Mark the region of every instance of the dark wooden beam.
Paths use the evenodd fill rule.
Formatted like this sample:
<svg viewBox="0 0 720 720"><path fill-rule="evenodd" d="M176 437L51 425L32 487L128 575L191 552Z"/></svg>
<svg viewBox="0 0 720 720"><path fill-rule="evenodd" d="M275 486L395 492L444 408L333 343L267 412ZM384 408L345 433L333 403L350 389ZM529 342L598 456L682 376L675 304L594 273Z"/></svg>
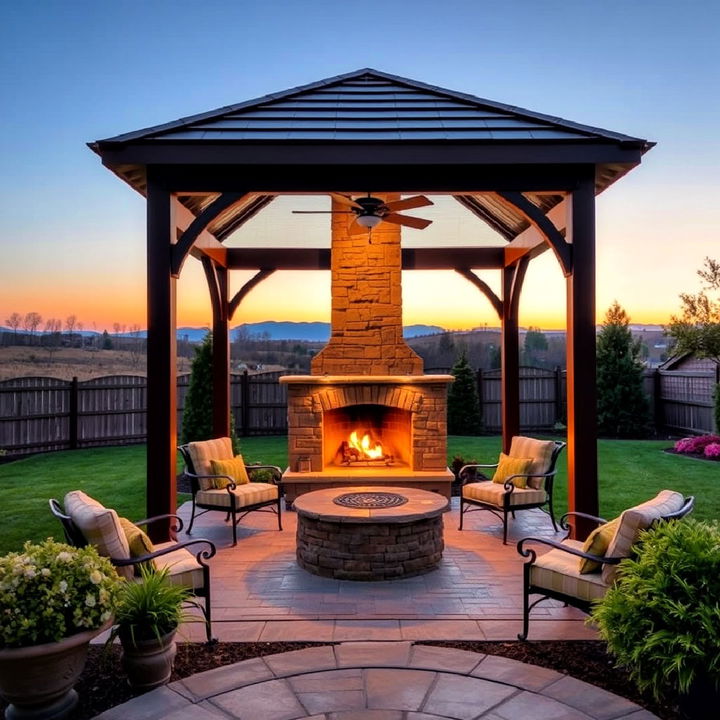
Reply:
<svg viewBox="0 0 720 720"><path fill-rule="evenodd" d="M210 233L206 230L201 230L198 235L192 247L191 254L199 259L205 256L211 257L216 262L222 266L227 266L227 249ZM176 238L181 237L184 232L189 228L196 219L192 212L181 203L177 197L173 197L173 204L176 226Z"/></svg>
<svg viewBox="0 0 720 720"><path fill-rule="evenodd" d="M182 266L189 252L196 242L201 232L222 213L246 198L247 193L240 192L224 193L219 196L197 215L182 233L177 242L172 249L172 273L174 277L179 277Z"/></svg>
<svg viewBox="0 0 720 720"><path fill-rule="evenodd" d="M457 202L477 216L508 241L511 241L515 236L515 231L509 226L503 222L501 218L495 217L492 213L479 203L473 195L457 195L453 196Z"/></svg>
<svg viewBox="0 0 720 720"><path fill-rule="evenodd" d="M147 376L147 517L176 512L176 440L177 434L176 363L176 280L171 276L170 256L176 230L174 211L177 206L169 192L149 179L147 193ZM169 540L170 532L169 522L154 523L149 530L154 541Z"/></svg>
<svg viewBox="0 0 720 720"><path fill-rule="evenodd" d="M597 426L596 409L597 398L596 383L595 226L595 204L593 179L589 177L570 197L572 242L574 250L574 270L567 280L567 422L568 444L568 509L598 516ZM585 523L579 523L575 530L576 537L583 538L591 528Z"/></svg>
<svg viewBox="0 0 720 720"><path fill-rule="evenodd" d="M503 452L509 453L512 438L520 433L519 360L519 325L518 320L520 295L529 259L523 258L514 265L504 268L502 272L502 335L501 339L502 349L501 355L502 437Z"/></svg>
<svg viewBox="0 0 720 720"><path fill-rule="evenodd" d="M473 273L469 268L455 268L455 272L456 272L465 278L478 288L486 297L493 307L501 320L503 316L503 304L502 302L486 282Z"/></svg>
<svg viewBox="0 0 720 720"><path fill-rule="evenodd" d="M550 246L541 232L535 226L530 226L504 247L505 265L511 265L521 258L527 256L531 259L546 251ZM564 231L568 223L567 219L570 205L567 197L551 209L546 216L549 222L559 231Z"/></svg>
<svg viewBox="0 0 720 720"><path fill-rule="evenodd" d="M330 270L330 250L313 248L227 248L227 265L229 269L321 270ZM416 270L439 269L453 270L458 267L485 269L501 269L504 265L504 247L463 248L404 248L402 252L403 270Z"/></svg>
<svg viewBox="0 0 720 720"><path fill-rule="evenodd" d="M542 211L525 197L521 192L505 192L494 193L495 197L504 204L520 212L541 235L555 253L566 278L572 270L572 249L559 230Z"/></svg>
<svg viewBox="0 0 720 720"><path fill-rule="evenodd" d="M251 290L276 271L273 269L264 269L261 270L242 286L242 287L233 297L229 302L228 313L228 319L232 320L235 312L243 300Z"/></svg>

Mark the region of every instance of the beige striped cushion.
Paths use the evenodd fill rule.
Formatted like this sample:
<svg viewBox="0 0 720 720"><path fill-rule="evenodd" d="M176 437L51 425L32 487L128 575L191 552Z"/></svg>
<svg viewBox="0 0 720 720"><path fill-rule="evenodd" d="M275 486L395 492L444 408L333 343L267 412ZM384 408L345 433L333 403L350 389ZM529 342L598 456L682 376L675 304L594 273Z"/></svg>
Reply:
<svg viewBox="0 0 720 720"><path fill-rule="evenodd" d="M530 570L530 580L533 586L554 591L587 601L602 598L607 590L608 586L603 580L600 571L581 575L579 571L578 557L557 549L552 549L547 553L538 557ZM561 543L578 550L582 550L583 543L575 540L566 540Z"/></svg>
<svg viewBox="0 0 720 720"><path fill-rule="evenodd" d="M278 488L275 484L251 483L237 486L232 492L236 499L236 507L240 508L249 505L275 500L278 496ZM230 508L230 495L226 489L200 490L196 496L196 502L202 505L211 505L217 507Z"/></svg>
<svg viewBox="0 0 720 720"><path fill-rule="evenodd" d="M533 462L528 470L528 474L542 473L548 472L555 445L553 441L547 441L539 440L522 436L515 436L512 440L509 456L516 458L533 458ZM540 478L528 478L528 485L536 489L543 487L544 479Z"/></svg>
<svg viewBox="0 0 720 720"><path fill-rule="evenodd" d="M228 436L209 440L188 443L187 448L195 470L195 474L200 475L212 475L211 462L212 459L218 460L233 459L233 454L232 441ZM213 487L213 480L206 480L200 479L199 482L201 490L205 490L209 488Z"/></svg>
<svg viewBox="0 0 720 720"><path fill-rule="evenodd" d="M117 559L125 559L130 557L129 546L117 514L114 510L106 508L101 504L81 491L71 491L64 497L64 506L66 512L81 532L89 544L95 546L100 555ZM133 577L133 566L115 568L119 575L128 578Z"/></svg>
<svg viewBox="0 0 720 720"><path fill-rule="evenodd" d="M462 489L463 497L480 501L495 505L499 507L503 507L503 497L506 493L504 485L492 482L487 481L483 482L466 484ZM517 488L510 494L510 506L516 505L533 504L541 504L545 502L546 498L546 494L544 490L540 489L529 488Z"/></svg>
<svg viewBox="0 0 720 720"><path fill-rule="evenodd" d="M654 521L663 516L679 510L683 507L684 498L681 493L668 490L663 490L654 498L642 504L629 509L622 513L618 527L605 553L607 557L628 557L632 546L636 541L640 531L648 528ZM603 580L608 584L614 582L617 572L617 565L604 564L602 571Z"/></svg>
<svg viewBox="0 0 720 720"><path fill-rule="evenodd" d="M194 589L202 589L204 580L202 567L197 561L195 555L185 548L181 548L165 555L160 556L155 559L157 569L168 568L172 584ZM159 550L174 545L174 542L157 544L154 549ZM198 545L198 551L202 550L204 546Z"/></svg>

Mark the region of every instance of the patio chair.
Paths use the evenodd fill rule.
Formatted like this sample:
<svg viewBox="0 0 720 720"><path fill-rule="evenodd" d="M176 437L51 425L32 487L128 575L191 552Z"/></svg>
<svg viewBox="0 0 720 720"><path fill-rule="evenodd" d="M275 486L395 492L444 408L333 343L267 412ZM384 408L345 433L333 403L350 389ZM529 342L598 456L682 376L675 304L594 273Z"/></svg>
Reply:
<svg viewBox="0 0 720 720"><path fill-rule="evenodd" d="M516 435L512 440L510 451L507 456L501 454L499 462L494 464L471 464L463 466L457 474L462 484L461 493L459 530L463 530L463 518L468 511L487 510L503 521L503 544L507 544L508 515L511 514L514 520L516 511L534 508L547 509L554 529L558 531L553 509L553 485L557 460L566 443L561 441L544 441ZM478 469L497 469L492 479L481 473L479 478L472 480ZM502 473L504 468L509 468L507 474Z"/></svg>
<svg viewBox="0 0 720 720"><path fill-rule="evenodd" d="M225 522L232 521L232 546L237 545L237 524L248 513L256 510L277 513L278 529L282 531L280 482L282 478L280 467L268 465L255 465L245 466L241 456L234 457L231 440L228 436L204 441L191 442L178 447L185 463L184 474L190 481L192 496L192 514L186 533L190 534L196 517L210 511L220 511L226 513ZM260 470L271 472L272 483L252 482L250 475ZM213 472L213 461L227 466L232 472L221 473Z"/></svg>
<svg viewBox="0 0 720 720"><path fill-rule="evenodd" d="M210 569L206 561L216 554L216 547L210 540L200 538L178 542L174 541L153 545L139 527L163 520L172 522L173 533L183 529L182 519L176 515L163 515L138 521L134 523L118 516L115 510L106 507L81 491L72 491L65 495L62 507L56 499L49 499L51 513L61 522L66 540L70 544L76 547L95 546L99 554L109 558L119 575L130 581L139 581L139 568L142 563L150 562L158 569L166 568L172 582L189 589L193 596L204 599L204 604L197 605L203 613L208 643L212 642Z"/></svg>
<svg viewBox="0 0 720 720"><path fill-rule="evenodd" d="M610 522L584 513L572 512L563 516L560 521L563 528L569 531L568 518L580 517L599 525L584 542L567 538L561 541L532 537L523 538L516 544L519 554L528 559L523 568L523 632L517 636L522 640L527 640L530 610L538 603L551 597L588 613L594 601L602 598L614 582L620 561L632 556L632 550L640 532L658 523L679 519L690 513L694 506L694 496L684 497L678 492L663 490L653 499L624 511L620 517ZM525 547L528 543L538 543L553 548L539 557L534 549ZM542 596L530 604L529 596L535 594Z"/></svg>

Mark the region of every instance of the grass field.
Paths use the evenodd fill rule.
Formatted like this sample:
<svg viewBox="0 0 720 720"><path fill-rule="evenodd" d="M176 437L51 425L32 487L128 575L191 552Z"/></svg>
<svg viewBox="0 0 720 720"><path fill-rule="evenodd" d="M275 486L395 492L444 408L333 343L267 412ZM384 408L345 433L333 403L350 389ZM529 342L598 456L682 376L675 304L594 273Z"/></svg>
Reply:
<svg viewBox="0 0 720 720"><path fill-rule="evenodd" d="M129 446L43 454L0 466L0 487L3 493L0 508L0 553L20 549L25 540L40 540L50 535L62 537L60 526L50 514L47 502L50 497L61 499L69 490L80 489L130 519L145 517L145 446ZM695 516L699 519L720 519L720 464L664 453L663 449L670 444L665 441L630 441L600 440L598 444L600 484L600 514L609 518L617 516L623 509L654 496L660 489L671 488L697 497ZM448 443L448 461L460 454L466 461L495 462L500 449L500 439L496 437L450 437ZM287 462L287 440L285 436L244 438L241 443L246 461L277 465L284 468ZM567 507L566 453L562 454L556 484L556 511L559 516Z"/></svg>

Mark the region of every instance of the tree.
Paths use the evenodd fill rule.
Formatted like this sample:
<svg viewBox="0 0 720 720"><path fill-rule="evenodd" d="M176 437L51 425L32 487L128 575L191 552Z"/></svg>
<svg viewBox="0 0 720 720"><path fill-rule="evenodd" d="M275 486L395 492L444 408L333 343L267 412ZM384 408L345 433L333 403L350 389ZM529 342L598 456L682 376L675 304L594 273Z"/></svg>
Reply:
<svg viewBox="0 0 720 720"><path fill-rule="evenodd" d="M448 433L455 435L478 435L482 428L482 424L477 387L476 373L469 364L465 353L463 350L450 373L456 378L450 386L448 394Z"/></svg>
<svg viewBox="0 0 720 720"><path fill-rule="evenodd" d="M201 344L195 348L195 356L192 363L190 380L183 410L182 437L182 443L211 439L215 436L213 429L213 389L212 366L212 333L208 332ZM231 415L230 434L234 449L239 445L234 431L234 425Z"/></svg>
<svg viewBox="0 0 720 720"><path fill-rule="evenodd" d="M17 344L17 332L22 323L22 317L18 312L13 312L5 321L8 327L13 330L13 344Z"/></svg>
<svg viewBox="0 0 720 720"><path fill-rule="evenodd" d="M603 435L614 437L636 437L646 435L648 426L648 401L643 389L643 366L639 358L640 352L640 342L633 340L629 325L629 318L624 309L615 301L607 311L605 321L597 339L597 415L599 432Z"/></svg>
<svg viewBox="0 0 720 720"><path fill-rule="evenodd" d="M524 346L523 348L524 362L531 365L537 365L540 361L538 357L538 353L548 351L548 343L546 337L539 328L530 326L525 335Z"/></svg>
<svg viewBox="0 0 720 720"><path fill-rule="evenodd" d="M61 343L62 320L50 318L45 322L44 332L44 336L42 339L43 346L49 354L51 363L55 354L59 348Z"/></svg>
<svg viewBox="0 0 720 720"><path fill-rule="evenodd" d="M114 347L110 336L107 330L105 329L102 334L101 349L106 350L110 350Z"/></svg>
<svg viewBox="0 0 720 720"><path fill-rule="evenodd" d="M42 317L39 313L35 312L30 312L25 315L23 322L24 328L30 333L31 339L31 344L32 344L35 333L42 321Z"/></svg>

